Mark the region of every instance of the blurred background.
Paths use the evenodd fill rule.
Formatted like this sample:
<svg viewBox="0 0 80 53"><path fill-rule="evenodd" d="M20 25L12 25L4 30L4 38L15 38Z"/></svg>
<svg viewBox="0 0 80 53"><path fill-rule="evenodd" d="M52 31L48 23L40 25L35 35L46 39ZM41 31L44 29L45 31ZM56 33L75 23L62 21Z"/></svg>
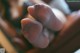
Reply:
<svg viewBox="0 0 80 53"><path fill-rule="evenodd" d="M6 52L7 53L32 53L37 50L37 49L32 46L28 41L29 40L25 39L21 30L21 19L25 18L30 17L27 10L28 6L35 5L33 4L43 3L47 4L53 8L57 8L58 9L64 13L66 17L70 16L71 14L79 10L80 8L80 1L78 0L0 0L0 48L5 48ZM80 48L74 48L76 49L72 52L74 53L78 49ZM44 53L48 53L50 52L46 52ZM49 49L51 50L54 48ZM38 50L43 50L41 49ZM45 52L45 49L43 49L44 50ZM53 53L52 51L51 53Z"/></svg>

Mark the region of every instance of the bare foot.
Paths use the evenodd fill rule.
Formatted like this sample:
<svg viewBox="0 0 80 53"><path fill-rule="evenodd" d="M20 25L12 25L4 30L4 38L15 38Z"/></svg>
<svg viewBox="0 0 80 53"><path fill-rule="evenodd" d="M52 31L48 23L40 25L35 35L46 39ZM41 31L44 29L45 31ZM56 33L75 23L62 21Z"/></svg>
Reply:
<svg viewBox="0 0 80 53"><path fill-rule="evenodd" d="M38 4L31 6L28 8L28 12L37 20L43 24L45 26L50 29L54 31L58 31L62 29L66 21L66 19L63 13L56 9L52 9L52 8L45 4Z"/></svg>
<svg viewBox="0 0 80 53"><path fill-rule="evenodd" d="M35 20L33 20L29 18L26 18L21 21L21 24L22 24L22 31L23 31L23 33L26 39L28 39L29 41L34 46L39 48L46 48L50 42L52 40L54 35L53 35L51 33L49 34L49 32L47 31L48 30L43 28L42 24ZM51 36L50 35L51 35ZM49 36L50 36L50 37Z"/></svg>
<svg viewBox="0 0 80 53"><path fill-rule="evenodd" d="M54 36L54 32L53 33L46 29L49 29L53 31L58 31L61 30L64 25L66 21L66 19L64 15L59 11L55 9L52 10L48 5L42 4L38 4L36 5L30 6L28 9L29 14L33 16L36 20L33 20L29 18L26 18L21 21L23 33L25 37L26 38L27 38L32 45L36 47L42 48L46 48L49 44L53 38Z"/></svg>

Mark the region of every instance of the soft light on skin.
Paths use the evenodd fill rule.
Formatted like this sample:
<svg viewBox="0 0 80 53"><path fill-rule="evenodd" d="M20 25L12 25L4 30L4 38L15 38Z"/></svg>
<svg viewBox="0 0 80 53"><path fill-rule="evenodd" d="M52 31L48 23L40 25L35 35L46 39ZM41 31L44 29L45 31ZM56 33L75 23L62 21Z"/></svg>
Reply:
<svg viewBox="0 0 80 53"><path fill-rule="evenodd" d="M22 26L22 30L25 38L35 47L40 48L46 48L47 47L49 43L49 39L47 35L49 34L46 35L46 30L44 33L42 24L36 21L29 18L26 18L21 21ZM42 33L42 31L43 31L43 32Z"/></svg>
<svg viewBox="0 0 80 53"><path fill-rule="evenodd" d="M54 8L50 8L48 5L40 4L39 5L31 6L28 8L28 11L35 19L41 18L39 19L42 24L55 31L58 31L61 30L67 20L65 16L62 12L57 9ZM36 8L38 8L36 9ZM37 10L38 9L38 10ZM35 11L36 10L36 11ZM38 17L37 17L38 16Z"/></svg>
<svg viewBox="0 0 80 53"><path fill-rule="evenodd" d="M59 21L57 25L55 26L54 30L56 31L60 31L64 26L64 25L67 21L66 17L65 16L62 12L55 8L52 8L52 10L54 14L58 20Z"/></svg>
<svg viewBox="0 0 80 53"><path fill-rule="evenodd" d="M52 8L45 4L44 4L40 3L42 4L37 4L29 7L28 10L29 13L35 20L28 18L26 18L21 21L23 33L26 38L26 40L27 38L29 42L34 46L40 48L46 48L49 44L53 38L50 38L55 36L54 35L54 30L56 32L60 31L63 27L66 21L66 18L62 12L56 9L52 9ZM53 36L52 35L48 30L45 30L45 28L49 29L53 31Z"/></svg>

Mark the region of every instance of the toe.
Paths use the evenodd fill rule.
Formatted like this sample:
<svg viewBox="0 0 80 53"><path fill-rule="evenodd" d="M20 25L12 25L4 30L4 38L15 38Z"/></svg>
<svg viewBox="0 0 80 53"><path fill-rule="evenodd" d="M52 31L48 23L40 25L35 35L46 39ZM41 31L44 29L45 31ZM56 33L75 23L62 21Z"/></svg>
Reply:
<svg viewBox="0 0 80 53"><path fill-rule="evenodd" d="M34 40L37 36L38 35L41 33L42 29L42 25L36 21L32 20L28 18L26 18L21 21L23 33L25 37L31 39L29 40Z"/></svg>
<svg viewBox="0 0 80 53"><path fill-rule="evenodd" d="M26 18L21 21L22 26L22 30L25 38L28 39L29 42L34 46L40 48L46 48L48 46L49 42L49 34L47 34L47 32L44 33L42 24L34 20L31 20L30 18Z"/></svg>
<svg viewBox="0 0 80 53"><path fill-rule="evenodd" d="M48 15L49 11L47 11L51 9L47 8L49 7L43 4L36 4L36 5L28 7L28 11L31 16L32 16L38 21L44 25L49 19L49 13Z"/></svg>
<svg viewBox="0 0 80 53"><path fill-rule="evenodd" d="M35 10L34 6L29 6L28 8L28 12L30 15L34 16Z"/></svg>

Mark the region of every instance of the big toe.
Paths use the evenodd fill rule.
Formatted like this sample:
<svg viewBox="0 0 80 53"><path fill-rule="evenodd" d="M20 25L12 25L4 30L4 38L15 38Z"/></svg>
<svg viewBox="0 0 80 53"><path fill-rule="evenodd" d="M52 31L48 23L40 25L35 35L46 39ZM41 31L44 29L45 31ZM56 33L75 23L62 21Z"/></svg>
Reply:
<svg viewBox="0 0 80 53"><path fill-rule="evenodd" d="M21 21L22 26L22 30L24 35L27 39L34 40L37 36L38 35L41 33L42 29L42 25L36 21L33 20L29 18L26 18Z"/></svg>
<svg viewBox="0 0 80 53"><path fill-rule="evenodd" d="M49 40L49 36L48 32L44 31L46 32L43 31L43 27L41 23L36 21L37 20L33 20L29 18L26 18L21 21L22 27L22 29L24 36L33 46L41 48L46 48L51 40ZM50 37L50 39L51 39L51 38Z"/></svg>

